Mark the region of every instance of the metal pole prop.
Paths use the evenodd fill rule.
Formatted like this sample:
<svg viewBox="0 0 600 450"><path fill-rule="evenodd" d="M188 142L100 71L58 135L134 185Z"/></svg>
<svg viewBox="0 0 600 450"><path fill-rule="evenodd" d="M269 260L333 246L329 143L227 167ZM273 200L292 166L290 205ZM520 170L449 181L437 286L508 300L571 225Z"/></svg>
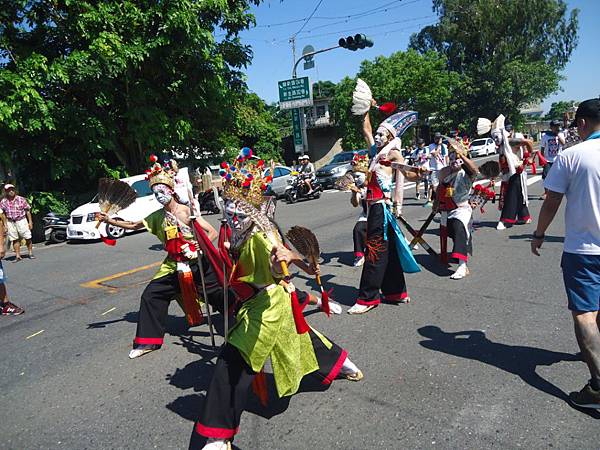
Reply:
<svg viewBox="0 0 600 450"><path fill-rule="evenodd" d="M227 272L227 264L224 258L223 265L223 270L224 276L223 280L224 298L224 337L226 343L227 341L229 326L229 276ZM227 242L227 221L224 217L221 221L221 224L224 229L225 235L225 242Z"/></svg>
<svg viewBox="0 0 600 450"><path fill-rule="evenodd" d="M215 335L213 324L212 322L211 309L206 290L203 264L202 259L203 254L200 248L198 248L198 256L197 263L199 268L201 281L202 295L206 305L207 324L208 324L212 347L216 347L214 333ZM200 214L200 211L196 211L196 206L191 189L188 186L188 194L190 205L190 209L192 213L190 217L192 224L192 230L197 243L199 243L200 239L197 233L194 222L198 223L196 214Z"/></svg>

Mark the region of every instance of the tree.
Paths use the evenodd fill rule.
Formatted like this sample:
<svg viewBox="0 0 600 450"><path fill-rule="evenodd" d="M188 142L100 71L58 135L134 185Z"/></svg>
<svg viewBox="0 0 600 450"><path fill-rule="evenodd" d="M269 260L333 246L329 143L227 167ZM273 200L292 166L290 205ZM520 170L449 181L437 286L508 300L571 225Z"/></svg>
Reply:
<svg viewBox="0 0 600 450"><path fill-rule="evenodd" d="M20 182L30 189L73 189L73 183L88 178L88 188L110 166L120 165L128 173L142 173L149 153L172 147L200 149L204 151L220 152L223 144L223 131L236 126L236 103L244 89L242 70L251 60L251 49L240 42L237 34L255 22L248 10L250 4L258 4L260 0L172 0L157 2L141 0L105 0L101 2L89 0L0 0L0 158L11 159Z"/></svg>
<svg viewBox="0 0 600 450"><path fill-rule="evenodd" d="M521 119L519 110L523 105L540 101L559 88L560 74L577 44L578 10L574 9L567 16L567 4L562 0L505 0L501 2L496 0L433 0L433 9L439 16L439 23L424 28L410 39L410 47L421 52L435 50L448 57L448 70L457 72L463 76L465 81L459 100L464 103L465 111L471 118L482 117L494 117L499 113L505 114L515 123Z"/></svg>
<svg viewBox="0 0 600 450"><path fill-rule="evenodd" d="M394 102L402 109L411 109L419 112L421 123L426 122L437 129L444 130L455 124L449 119L458 107L455 98L462 85L460 76L454 72L447 70L447 61L445 57L433 51L420 54L413 50L397 52L387 57L380 56L371 61L362 61L357 77L363 79L370 87L374 96L380 103L390 101ZM364 148L365 145L361 130L361 119L351 115L352 93L357 80L346 77L336 86L336 93L331 105L335 119L343 137L343 148L348 149ZM378 123L385 118L372 110L372 124Z"/></svg>
<svg viewBox="0 0 600 450"><path fill-rule="evenodd" d="M563 114L572 108L577 106L579 103L572 100L570 101L563 101L553 102L548 112L545 116L545 120L551 120L555 119L562 120Z"/></svg>
<svg viewBox="0 0 600 450"><path fill-rule="evenodd" d="M313 84L313 96L315 99L326 98L332 98L335 94L336 84L331 81L319 81Z"/></svg>

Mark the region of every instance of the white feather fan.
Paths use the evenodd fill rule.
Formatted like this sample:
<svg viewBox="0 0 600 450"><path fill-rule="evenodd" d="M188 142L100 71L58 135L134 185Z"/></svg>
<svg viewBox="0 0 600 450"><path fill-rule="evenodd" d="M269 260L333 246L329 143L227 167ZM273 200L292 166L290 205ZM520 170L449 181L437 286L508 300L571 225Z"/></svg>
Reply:
<svg viewBox="0 0 600 450"><path fill-rule="evenodd" d="M492 124L490 120L485 118L479 118L477 124L477 131L478 135L482 135L487 133L491 130L491 126Z"/></svg>
<svg viewBox="0 0 600 450"><path fill-rule="evenodd" d="M351 110L354 115L362 115L369 111L371 107L372 93L368 85L363 80L359 78L356 85L355 89L353 93L353 105Z"/></svg>

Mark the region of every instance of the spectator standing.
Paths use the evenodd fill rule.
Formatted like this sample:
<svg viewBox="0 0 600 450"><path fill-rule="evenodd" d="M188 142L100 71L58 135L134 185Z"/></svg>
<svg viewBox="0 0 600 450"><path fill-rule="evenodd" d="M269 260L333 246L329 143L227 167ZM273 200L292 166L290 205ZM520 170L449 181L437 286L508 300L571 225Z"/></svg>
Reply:
<svg viewBox="0 0 600 450"><path fill-rule="evenodd" d="M425 144L424 139L418 138L416 147L411 156L412 161L415 166L424 168L429 170L429 148ZM415 198L420 200L420 194L419 189L421 180L423 180L424 186L425 197L428 198L429 186L429 174L425 174L422 178L418 178L415 183L415 190L416 194Z"/></svg>
<svg viewBox="0 0 600 450"><path fill-rule="evenodd" d="M433 194L437 189L439 182L438 172L448 165L448 148L443 142L443 136L438 131L434 135L434 142L429 145L429 154L431 174L431 181L429 190L428 201L424 206L432 206Z"/></svg>
<svg viewBox="0 0 600 450"><path fill-rule="evenodd" d="M546 179L550 169L559 153L561 153L566 142L566 137L564 133L560 131L560 122L556 120L551 120L550 125L551 131L545 134L542 138L540 148L541 153L546 159L547 163L543 168L542 178ZM545 200L546 193L540 198Z"/></svg>
<svg viewBox="0 0 600 450"><path fill-rule="evenodd" d="M19 315L24 313L24 310L10 302L8 296L5 284L5 279L4 272L2 264L2 259L4 258L6 250L5 249L5 230L4 221L0 219L0 315Z"/></svg>
<svg viewBox="0 0 600 450"><path fill-rule="evenodd" d="M565 231L564 249L561 264L568 302L574 322L575 334L584 359L592 377L580 392L572 392L569 396L570 402L579 407L600 409L600 326L598 312L600 308L600 99L591 99L583 102L578 107L574 122L577 126L582 142L559 153L545 181L547 196L542 206L537 227L531 242L532 252L538 255L544 239L544 233L554 218L564 195L567 200L565 215Z"/></svg>
<svg viewBox="0 0 600 450"><path fill-rule="evenodd" d="M25 239L28 250L29 258L34 260L32 241L32 231L33 225L30 206L24 197L17 195L14 184L5 184L4 188L5 194L4 198L0 202L0 208L4 213L6 218L7 232L8 239L12 244L16 255L15 262L21 261L21 240Z"/></svg>

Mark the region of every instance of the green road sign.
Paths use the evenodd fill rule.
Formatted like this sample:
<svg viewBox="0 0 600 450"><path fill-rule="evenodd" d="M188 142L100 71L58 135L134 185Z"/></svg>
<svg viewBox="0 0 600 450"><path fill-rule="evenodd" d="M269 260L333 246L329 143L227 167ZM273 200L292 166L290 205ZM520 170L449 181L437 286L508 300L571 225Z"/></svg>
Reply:
<svg viewBox="0 0 600 450"><path fill-rule="evenodd" d="M282 110L299 108L313 105L312 92L312 87L307 76L293 79L278 81L280 108Z"/></svg>
<svg viewBox="0 0 600 450"><path fill-rule="evenodd" d="M301 123L301 115L300 117L301 111L297 108L292 110L293 134L295 151L298 153L301 153L303 149L303 141Z"/></svg>

